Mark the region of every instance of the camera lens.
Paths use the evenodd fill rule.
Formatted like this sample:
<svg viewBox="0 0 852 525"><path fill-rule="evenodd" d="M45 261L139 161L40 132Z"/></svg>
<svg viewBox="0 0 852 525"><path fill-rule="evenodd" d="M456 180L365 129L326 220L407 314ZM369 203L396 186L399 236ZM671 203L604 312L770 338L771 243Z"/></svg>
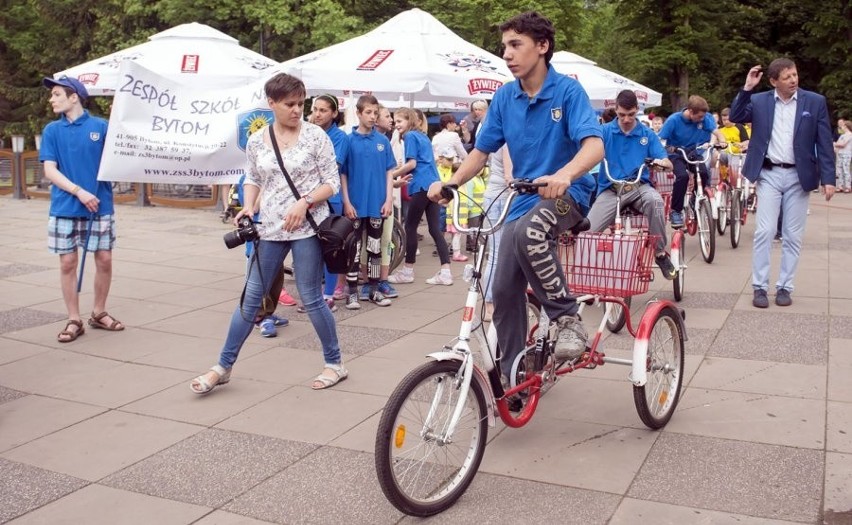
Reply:
<svg viewBox="0 0 852 525"><path fill-rule="evenodd" d="M245 243L245 239L243 239L241 232L239 229L232 232L229 232L224 235L223 238L225 244L228 249L232 249Z"/></svg>

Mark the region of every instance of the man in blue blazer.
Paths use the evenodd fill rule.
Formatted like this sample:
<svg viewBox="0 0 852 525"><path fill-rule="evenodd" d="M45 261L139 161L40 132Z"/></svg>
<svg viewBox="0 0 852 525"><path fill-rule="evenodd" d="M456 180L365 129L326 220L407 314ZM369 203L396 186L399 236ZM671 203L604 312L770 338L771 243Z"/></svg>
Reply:
<svg viewBox="0 0 852 525"><path fill-rule="evenodd" d="M775 301L778 306L788 306L792 304L791 294L807 216L809 193L821 184L825 187L825 199L830 200L835 190L835 160L832 145L831 127L825 97L799 88L796 64L788 58L778 58L768 66L767 75L774 90L755 94L751 93L763 77L762 66L755 66L749 71L743 88L737 95L731 105L730 120L739 123L752 123L752 135L742 172L751 181L757 183L758 207L753 252L753 306L766 309L769 304L767 294L769 278L771 243L776 230L779 212L783 210L781 266Z"/></svg>

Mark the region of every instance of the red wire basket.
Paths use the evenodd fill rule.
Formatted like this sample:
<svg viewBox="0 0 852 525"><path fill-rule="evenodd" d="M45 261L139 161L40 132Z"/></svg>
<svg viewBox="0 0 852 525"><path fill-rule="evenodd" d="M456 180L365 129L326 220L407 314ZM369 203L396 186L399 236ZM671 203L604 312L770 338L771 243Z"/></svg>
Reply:
<svg viewBox="0 0 852 525"><path fill-rule="evenodd" d="M651 179L656 190L661 194L670 194L672 193L675 180L675 176L673 172L669 171L663 172L658 172L652 172Z"/></svg>
<svg viewBox="0 0 852 525"><path fill-rule="evenodd" d="M644 233L616 236L611 234L584 232L570 239L567 244L559 243L559 255L564 267L570 291L572 295L589 294L604 296L627 297L646 293L653 276L653 264L654 246L658 237Z"/></svg>

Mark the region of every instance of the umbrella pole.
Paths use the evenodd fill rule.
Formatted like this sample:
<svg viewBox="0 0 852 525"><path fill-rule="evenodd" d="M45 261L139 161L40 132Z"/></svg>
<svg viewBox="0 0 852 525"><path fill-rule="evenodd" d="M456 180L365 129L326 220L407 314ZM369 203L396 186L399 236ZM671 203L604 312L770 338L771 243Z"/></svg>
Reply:
<svg viewBox="0 0 852 525"><path fill-rule="evenodd" d="M84 243L83 249L83 253L80 268L78 279L77 288L77 293L79 294L81 290L82 286L83 276L88 245L95 217L94 213L92 213L88 220L87 232Z"/></svg>

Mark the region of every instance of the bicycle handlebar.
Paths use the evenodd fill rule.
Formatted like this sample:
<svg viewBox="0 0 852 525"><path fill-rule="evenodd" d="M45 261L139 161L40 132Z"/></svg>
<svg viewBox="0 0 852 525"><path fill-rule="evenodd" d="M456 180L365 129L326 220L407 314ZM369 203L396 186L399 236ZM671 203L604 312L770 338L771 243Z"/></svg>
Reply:
<svg viewBox="0 0 852 525"><path fill-rule="evenodd" d="M640 181L644 171L650 171L653 166L656 159L650 158L646 158L640 166L637 172L635 179L614 179L611 175L608 168L608 163L605 158L602 161L602 168L608 180L614 185L619 186L623 186L631 184L636 184Z"/></svg>
<svg viewBox="0 0 852 525"><path fill-rule="evenodd" d="M704 148L705 151L698 160L690 160L686 148L680 147L675 147L675 151L680 153L688 164L697 165L707 162L709 158L711 149L715 149L720 150L725 149L729 146L723 146L716 144L705 143L703 144L697 145L692 148L693 153Z"/></svg>
<svg viewBox="0 0 852 525"><path fill-rule="evenodd" d="M458 197L458 186L452 184L444 185L441 189L441 196L446 199L452 200L453 212L452 220L454 226L458 232L466 234L471 233L475 230L484 235L491 235L500 229L505 221L511 204L514 198L520 194L532 194L537 192L539 188L548 186L546 182L534 182L522 179L517 179L510 182L508 186L512 190L509 194L500 215L495 223L488 228L475 228L463 227L458 221L460 210L460 201Z"/></svg>

